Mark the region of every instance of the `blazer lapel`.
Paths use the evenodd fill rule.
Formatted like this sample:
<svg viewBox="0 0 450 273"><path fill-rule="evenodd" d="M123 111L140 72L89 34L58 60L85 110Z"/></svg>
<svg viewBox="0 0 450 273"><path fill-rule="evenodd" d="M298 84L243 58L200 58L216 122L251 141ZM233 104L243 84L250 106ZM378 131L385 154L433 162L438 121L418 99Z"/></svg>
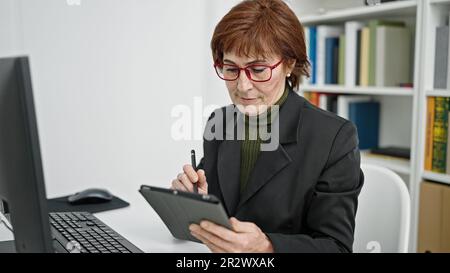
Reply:
<svg viewBox="0 0 450 273"><path fill-rule="evenodd" d="M237 206L239 201L240 181L240 153L241 141L229 140L225 140L220 144L218 152L218 174L219 184L222 192L226 207L228 211L229 215L234 215Z"/></svg>
<svg viewBox="0 0 450 273"><path fill-rule="evenodd" d="M285 167L292 161L288 154L285 150L282 145L278 145L277 149L273 151L261 151L256 163L251 176L244 192L239 202L238 209L248 200L257 193L257 191L270 181L273 177Z"/></svg>
<svg viewBox="0 0 450 273"><path fill-rule="evenodd" d="M242 195L237 208L238 209L261 189L265 184L269 183L274 176L289 164L292 160L284 148L283 145L297 142L302 118L301 113L305 100L290 90L288 97L285 102L280 108L279 119L275 121L279 126L279 136L273 136L278 146L274 151L261 151L258 157L257 161L247 184L247 188Z"/></svg>
<svg viewBox="0 0 450 273"><path fill-rule="evenodd" d="M240 194L240 171L241 149L242 141L234 140L226 140L221 143L218 150L218 177L219 183L227 210L230 215L234 215L239 208L254 195L278 173L292 161L289 155L282 145L297 142L302 117L301 113L305 100L296 94L291 90L286 101L280 109L279 117L282 122L279 123L279 136L277 137L278 147L272 151L261 151L248 182L247 187L242 196ZM236 129L236 122L234 125L230 125ZM230 120L226 122L229 124Z"/></svg>

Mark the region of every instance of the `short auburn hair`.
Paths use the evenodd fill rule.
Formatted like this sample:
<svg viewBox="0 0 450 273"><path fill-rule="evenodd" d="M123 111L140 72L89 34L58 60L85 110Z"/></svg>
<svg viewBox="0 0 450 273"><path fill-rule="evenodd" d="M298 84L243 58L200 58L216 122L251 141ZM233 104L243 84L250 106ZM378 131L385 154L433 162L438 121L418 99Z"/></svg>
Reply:
<svg viewBox="0 0 450 273"><path fill-rule="evenodd" d="M303 27L299 20L293 11L289 8L287 4L280 0L246 0L233 7L221 20L216 27L211 42L211 46L214 62L223 62L224 52L235 52L238 56L255 57L264 57L269 54L273 54L281 56L286 64L291 64L294 59L296 63L289 79L291 86L298 88L300 82L301 76L305 76L309 77L309 70L310 64L308 60Z"/></svg>

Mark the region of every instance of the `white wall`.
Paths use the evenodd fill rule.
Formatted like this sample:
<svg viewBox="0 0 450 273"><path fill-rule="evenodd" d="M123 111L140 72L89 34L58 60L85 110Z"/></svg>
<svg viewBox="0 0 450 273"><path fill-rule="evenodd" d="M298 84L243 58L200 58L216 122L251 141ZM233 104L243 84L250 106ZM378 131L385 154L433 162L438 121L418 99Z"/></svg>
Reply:
<svg viewBox="0 0 450 273"><path fill-rule="evenodd" d="M19 13L17 4L15 0L0 0L0 56L7 56L16 55L20 51L21 47L21 42L19 29L19 25L18 15Z"/></svg>
<svg viewBox="0 0 450 273"><path fill-rule="evenodd" d="M137 192L138 186L143 183L164 186L179 172L182 165L189 162L189 150L196 147L200 157L202 153L201 140L187 141L174 141L171 136L171 127L176 118L171 116L172 108L180 103L193 107L195 97L201 97L205 105L215 104L224 105L230 102L223 82L217 78L213 69L210 48L210 39L216 24L238 0L151 0L81 0L81 6L69 6L66 0L0 0L0 56L8 56L22 53L30 56L47 190L49 196L67 194L89 187L106 187L117 193L121 191ZM318 1L290 0L290 5L301 14L314 12L319 6L336 7L336 1L324 0ZM362 0L344 0L340 5L362 4Z"/></svg>
<svg viewBox="0 0 450 273"><path fill-rule="evenodd" d="M0 56L22 53L30 56L48 197L67 194L89 187L106 187L120 196L121 191L136 192L140 184L168 186L170 181L181 169L182 165L190 162L189 155L190 148L197 148L200 159L202 152L202 141L174 141L171 136L171 126L177 118L170 115L173 107L181 103L193 107L195 97L205 95L204 103L228 104L224 85L214 73L209 45L211 34L217 19L224 15L230 5L226 3L207 0L160 0L156 1L138 0L81 0L81 6L69 6L65 0L0 0Z"/></svg>

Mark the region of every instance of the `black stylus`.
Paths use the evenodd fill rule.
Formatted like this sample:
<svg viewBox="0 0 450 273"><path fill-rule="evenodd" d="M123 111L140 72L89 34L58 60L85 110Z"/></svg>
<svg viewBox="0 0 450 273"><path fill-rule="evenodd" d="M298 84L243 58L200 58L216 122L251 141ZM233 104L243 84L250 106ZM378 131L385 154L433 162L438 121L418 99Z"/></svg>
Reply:
<svg viewBox="0 0 450 273"><path fill-rule="evenodd" d="M191 150L191 164L194 170L197 171L196 158L195 154L195 150ZM193 189L194 193L198 193L198 182L199 182L198 180L196 184L195 182L193 185Z"/></svg>

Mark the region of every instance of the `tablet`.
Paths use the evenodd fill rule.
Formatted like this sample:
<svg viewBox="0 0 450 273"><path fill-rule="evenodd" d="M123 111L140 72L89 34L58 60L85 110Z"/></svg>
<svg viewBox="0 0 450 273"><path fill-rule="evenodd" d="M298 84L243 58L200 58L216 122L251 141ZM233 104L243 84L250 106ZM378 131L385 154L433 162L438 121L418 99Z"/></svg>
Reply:
<svg viewBox="0 0 450 273"><path fill-rule="evenodd" d="M178 239L199 242L199 240L192 236L189 229L189 225L193 223L199 224L203 220L208 220L224 227L231 229L228 216L219 199L213 195L205 195L162 188L152 186L142 185L139 191L156 212L165 224L173 236Z"/></svg>

